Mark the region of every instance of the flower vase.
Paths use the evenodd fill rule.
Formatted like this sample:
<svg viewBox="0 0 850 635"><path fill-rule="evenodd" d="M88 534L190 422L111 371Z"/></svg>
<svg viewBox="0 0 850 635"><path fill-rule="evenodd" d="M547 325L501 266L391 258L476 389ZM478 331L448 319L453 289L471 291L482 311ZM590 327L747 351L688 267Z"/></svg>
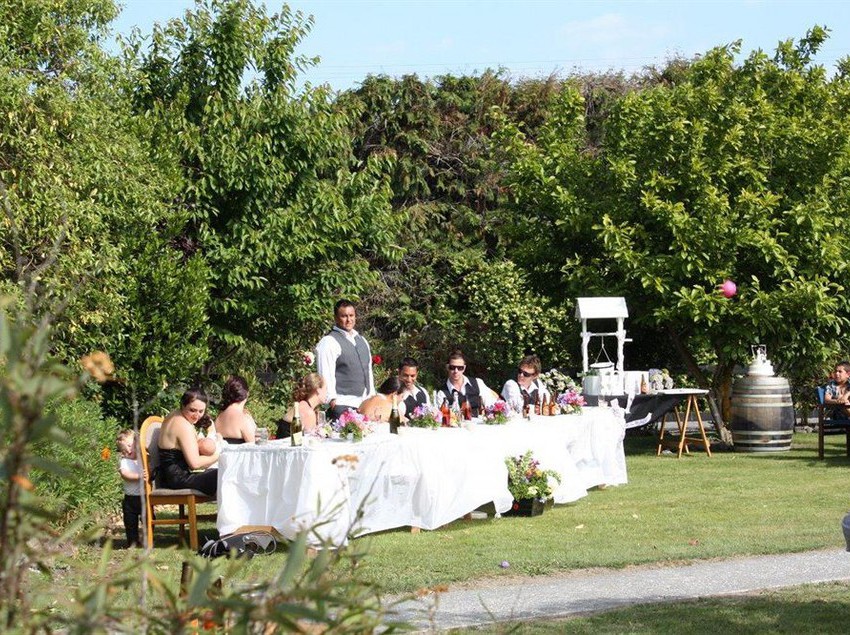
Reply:
<svg viewBox="0 0 850 635"><path fill-rule="evenodd" d="M354 442L354 434L352 433L347 433L345 439L349 442Z"/></svg>
<svg viewBox="0 0 850 635"><path fill-rule="evenodd" d="M531 517L541 515L545 508L545 502L534 498L523 498L525 499L514 500L511 509L504 513L503 516L518 516Z"/></svg>

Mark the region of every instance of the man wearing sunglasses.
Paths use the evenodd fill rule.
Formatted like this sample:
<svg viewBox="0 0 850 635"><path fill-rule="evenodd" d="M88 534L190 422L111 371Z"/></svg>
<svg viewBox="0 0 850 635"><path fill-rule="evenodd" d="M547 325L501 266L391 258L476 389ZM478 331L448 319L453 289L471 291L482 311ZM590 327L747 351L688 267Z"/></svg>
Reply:
<svg viewBox="0 0 850 635"><path fill-rule="evenodd" d="M541 361L537 355L527 355L520 361L516 380L508 380L504 385L501 393L504 400L517 412L522 412L525 403L534 404L538 402L542 403L545 396L551 401L551 396L544 383L539 380L541 369Z"/></svg>
<svg viewBox="0 0 850 635"><path fill-rule="evenodd" d="M449 357L447 366L448 378L442 390L438 391L436 407L439 407L445 399L451 406L456 396L461 407L468 401L473 416L479 416L483 409L492 405L497 401L498 397L481 379L464 375L467 364L463 351L455 350Z"/></svg>

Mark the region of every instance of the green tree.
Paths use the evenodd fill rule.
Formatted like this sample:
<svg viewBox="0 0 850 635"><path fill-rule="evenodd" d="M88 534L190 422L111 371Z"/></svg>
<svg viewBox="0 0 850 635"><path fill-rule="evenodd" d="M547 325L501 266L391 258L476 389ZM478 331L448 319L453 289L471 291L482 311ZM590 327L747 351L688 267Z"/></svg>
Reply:
<svg viewBox="0 0 850 635"><path fill-rule="evenodd" d="M96 348L112 351L125 389L133 389L143 400L156 393L165 379L190 374L205 356L204 312L185 307L188 295L205 308L206 270L203 261L187 260L173 242L185 222L171 203L177 192L179 173L150 152L146 121L132 115L126 89L135 83L126 68L99 46L117 10L112 0L41 0L33 2L10 0L0 5L0 197L4 212L0 220L0 284L20 298L31 297L38 305L30 313L43 317L61 312L54 329L54 351L68 361ZM27 293L27 279L38 283L39 295Z"/></svg>
<svg viewBox="0 0 850 635"><path fill-rule="evenodd" d="M382 351L392 363L413 352L420 359L428 382L442 381L446 354L459 345L470 357L474 372L498 382L528 346L536 348L550 364L568 362L563 345L552 346L553 334L566 323L535 290L528 278L514 268L501 240L504 197L501 181L504 167L494 155L491 144L492 122L489 111L498 105L519 125L533 133L545 118L558 84L554 79L513 83L499 73L487 71L478 76L464 77L444 76L428 82L409 75L398 80L386 77L367 77L359 88L339 96L337 107L351 114L354 151L360 160L389 153L396 157L391 171L392 207L408 219L400 238L405 257L395 262L372 261L381 271L387 286L364 298L366 320L384 343Z"/></svg>
<svg viewBox="0 0 850 635"><path fill-rule="evenodd" d="M747 360L751 343L765 343L780 370L799 382L809 382L839 348L837 337L847 326L846 251L841 220L847 207L848 147L848 83L841 73L832 79L811 58L826 38L826 30L814 27L799 43L782 43L773 59L758 50L736 65L739 44L716 48L684 69L677 68L677 81L625 94L605 120L601 148L588 153L580 100L574 91L565 93L560 113L548 121L535 146L527 142L515 127L505 126L501 137L513 158L512 187L520 207L566 235L557 249L542 248L527 241L519 247L576 294L626 295L635 319L663 331L699 384L712 387L727 402L734 366ZM739 296L728 301L715 289L726 277L738 282ZM713 377L704 376L699 362L714 362Z"/></svg>
<svg viewBox="0 0 850 635"><path fill-rule="evenodd" d="M261 351L256 355L287 359L293 350L312 346L330 321L334 301L342 295L358 297L381 285L379 274L369 264L376 259L391 262L401 254L395 236L405 217L391 213L386 174L389 157L380 154L359 162L352 156L345 115L333 107L327 87L297 86L299 70L312 62L293 51L310 30L311 20L285 6L275 16L249 0L200 2L182 18L156 28L149 43L134 37L127 47L141 78L134 96L136 112L155 121L152 140L167 156L176 155L182 180L176 204L188 215L180 236L184 246L201 256L209 269L209 323L212 331L210 371L214 364L226 365L241 351Z"/></svg>

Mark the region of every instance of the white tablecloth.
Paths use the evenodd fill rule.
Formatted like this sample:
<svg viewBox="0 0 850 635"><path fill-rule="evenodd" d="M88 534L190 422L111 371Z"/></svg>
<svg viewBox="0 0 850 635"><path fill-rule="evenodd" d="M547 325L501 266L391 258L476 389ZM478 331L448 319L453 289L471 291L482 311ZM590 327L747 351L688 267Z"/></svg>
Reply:
<svg viewBox="0 0 850 635"><path fill-rule="evenodd" d="M308 447L292 448L287 439L258 446L249 444L226 446L219 461L218 530L225 535L244 525L271 525L290 540L303 528L315 527L312 543L344 544L348 535L359 535L404 526L435 529L491 501L500 513L511 507L504 459L531 450L544 468L557 470L563 479L555 494L555 503L571 502L585 496L590 486L624 484L627 480L623 448L624 424L622 417L607 408L585 408L581 414L552 417L532 417L531 421L513 421L503 426L470 425L462 429L402 429L399 435L376 433L359 442L325 441ZM353 465L346 457L357 457Z"/></svg>

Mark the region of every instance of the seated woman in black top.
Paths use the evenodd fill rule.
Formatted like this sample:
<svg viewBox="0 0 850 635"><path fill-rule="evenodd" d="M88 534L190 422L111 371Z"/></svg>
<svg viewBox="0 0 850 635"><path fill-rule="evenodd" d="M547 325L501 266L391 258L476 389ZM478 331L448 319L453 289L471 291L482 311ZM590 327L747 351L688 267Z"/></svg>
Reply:
<svg viewBox="0 0 850 635"><path fill-rule="evenodd" d="M199 473L193 471L207 468L218 461L219 454L217 450L210 456L200 456L195 424L205 414L207 403L207 396L199 387L186 391L181 398L180 409L172 412L166 418L161 428L158 443L160 459L159 474L160 486L171 489L194 489L210 496L217 496L217 469L208 469Z"/></svg>
<svg viewBox="0 0 850 635"><path fill-rule="evenodd" d="M245 406L249 393L246 380L240 376L231 376L226 381L222 390L222 397L221 410L214 423L215 432L223 438L227 443L234 444L251 443L255 442L256 422L246 410Z"/></svg>
<svg viewBox="0 0 850 635"><path fill-rule="evenodd" d="M303 433L313 432L318 424L316 409L325 401L327 390L324 379L319 373L310 373L299 380L293 392L293 403L278 423L277 438L290 437L290 424L294 417L295 408L297 407L301 421Z"/></svg>

